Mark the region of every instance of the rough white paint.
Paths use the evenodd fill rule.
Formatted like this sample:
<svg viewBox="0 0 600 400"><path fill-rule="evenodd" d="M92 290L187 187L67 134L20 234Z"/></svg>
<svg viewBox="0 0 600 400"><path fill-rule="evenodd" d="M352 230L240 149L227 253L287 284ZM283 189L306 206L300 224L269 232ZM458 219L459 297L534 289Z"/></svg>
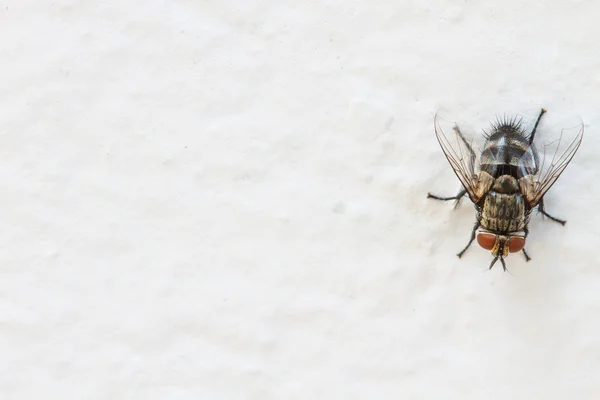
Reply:
<svg viewBox="0 0 600 400"><path fill-rule="evenodd" d="M599 2L589 1L467 1L461 0L365 1L170 0L89 2L70 0L5 0L0 10L0 183L0 247L0 398L16 399L600 399L599 153L600 101ZM480 130L498 113L520 113L531 120L542 105L549 109L547 127L564 118L582 118L588 131L579 154L547 198L548 210L570 221L564 228L534 216L528 246L533 262L510 257L511 276L498 268L488 271L489 253L474 247L461 261L454 256L467 239L475 215L467 202L457 209L425 199L426 191L453 194L459 186L433 137L432 118L437 109L454 109L453 117Z"/></svg>

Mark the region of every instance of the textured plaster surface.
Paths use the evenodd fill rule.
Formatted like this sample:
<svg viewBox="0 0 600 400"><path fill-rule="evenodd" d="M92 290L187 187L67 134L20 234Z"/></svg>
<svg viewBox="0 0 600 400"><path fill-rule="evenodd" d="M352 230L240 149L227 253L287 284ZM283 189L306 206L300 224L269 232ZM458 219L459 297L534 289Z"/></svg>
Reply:
<svg viewBox="0 0 600 400"><path fill-rule="evenodd" d="M0 306L0 399L600 399L600 186L598 182L600 145L600 3L591 1L251 1L131 0L98 2L23 0L3 2L0 8ZM466 242L475 217L468 200L457 209L425 198L427 191L452 195L460 188L433 136L433 116L439 109L477 133L497 115L520 113L529 124L542 106L549 110L539 134L548 135L565 120L584 121L587 133L578 155L546 198L548 211L569 220L565 228L534 215L528 248L533 260L527 264L519 255L508 258L509 274L496 267L488 272L490 254L475 246L460 260L454 255Z"/></svg>

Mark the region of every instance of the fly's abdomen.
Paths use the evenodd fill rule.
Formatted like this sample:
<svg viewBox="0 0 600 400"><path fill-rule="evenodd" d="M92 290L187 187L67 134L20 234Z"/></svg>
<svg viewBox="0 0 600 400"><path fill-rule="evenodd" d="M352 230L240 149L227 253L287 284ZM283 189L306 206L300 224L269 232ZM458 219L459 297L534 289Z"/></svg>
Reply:
<svg viewBox="0 0 600 400"><path fill-rule="evenodd" d="M490 191L486 196L481 213L481 225L488 230L498 232L511 232L523 230L527 222L525 212L525 203L522 195L517 193L513 194L504 194L494 191Z"/></svg>
<svg viewBox="0 0 600 400"><path fill-rule="evenodd" d="M534 175L537 171L537 155L533 147L525 136L515 127L500 126L487 140L481 156L481 170L486 172L495 178L504 175L509 175L519 179L526 175Z"/></svg>

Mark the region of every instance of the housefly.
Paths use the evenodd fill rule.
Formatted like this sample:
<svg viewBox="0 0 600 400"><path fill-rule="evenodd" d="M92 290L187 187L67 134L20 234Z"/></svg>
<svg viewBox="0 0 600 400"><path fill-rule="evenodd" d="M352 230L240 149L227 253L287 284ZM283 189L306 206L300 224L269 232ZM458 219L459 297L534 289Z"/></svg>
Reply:
<svg viewBox="0 0 600 400"><path fill-rule="evenodd" d="M522 126L522 120L504 118L492 123L492 129L484 135L486 140L481 154L477 157L472 145L465 137L456 124L453 128L453 135L447 136L441 128L437 115L434 120L434 125L436 137L447 159L462 185L462 189L456 196L442 197L428 193L427 197L439 200L456 200L456 204L465 194L469 197L476 209L476 222L472 230L469 242L457 255L461 257L470 246L475 239L480 246L492 252L493 260L489 266L490 270L499 259L506 272L505 258L510 253L522 252L527 261L531 259L525 249L526 239L529 233L528 226L531 212L536 207L541 214L558 223L563 225L567 222L547 214L544 205L544 196L557 180L577 152L583 137L583 124L572 140L563 140L563 134L554 144L556 148L551 157L544 156L540 165L540 158L533 143L539 123L546 110L542 108L531 132L527 134Z"/></svg>

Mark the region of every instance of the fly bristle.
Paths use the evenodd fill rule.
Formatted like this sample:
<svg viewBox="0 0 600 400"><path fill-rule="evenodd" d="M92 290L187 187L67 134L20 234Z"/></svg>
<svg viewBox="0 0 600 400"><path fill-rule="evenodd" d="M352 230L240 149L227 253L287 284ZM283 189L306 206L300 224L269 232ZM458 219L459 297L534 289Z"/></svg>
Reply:
<svg viewBox="0 0 600 400"><path fill-rule="evenodd" d="M510 117L505 114L505 115L501 117L497 116L496 121L492 122L492 132L503 131L515 132L522 133L522 124L523 120L522 117Z"/></svg>
<svg viewBox="0 0 600 400"><path fill-rule="evenodd" d="M506 134L507 133L511 133L516 134L523 135L523 117L511 117L506 115L501 116L497 116L495 121L492 122L492 129L491 133L484 132L484 133L488 139L495 133L501 132Z"/></svg>

